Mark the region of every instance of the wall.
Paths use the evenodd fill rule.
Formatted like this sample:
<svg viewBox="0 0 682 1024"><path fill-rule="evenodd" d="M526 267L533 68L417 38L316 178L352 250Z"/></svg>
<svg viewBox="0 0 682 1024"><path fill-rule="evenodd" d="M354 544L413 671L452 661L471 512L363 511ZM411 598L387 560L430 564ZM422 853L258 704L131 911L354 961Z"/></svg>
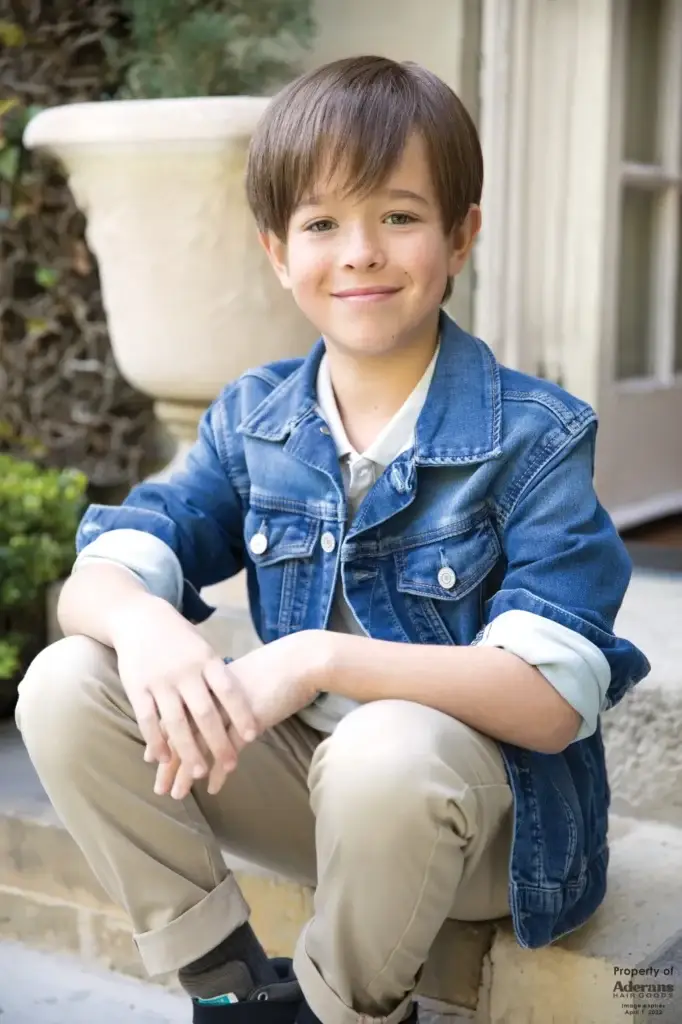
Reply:
<svg viewBox="0 0 682 1024"><path fill-rule="evenodd" d="M397 60L414 60L437 74L458 93L474 117L478 119L478 62L481 2L477 0L357 0L316 0L315 10L318 26L318 39L306 63L311 67L346 56L375 53ZM465 328L472 325L473 272L470 266L459 278L448 309Z"/></svg>

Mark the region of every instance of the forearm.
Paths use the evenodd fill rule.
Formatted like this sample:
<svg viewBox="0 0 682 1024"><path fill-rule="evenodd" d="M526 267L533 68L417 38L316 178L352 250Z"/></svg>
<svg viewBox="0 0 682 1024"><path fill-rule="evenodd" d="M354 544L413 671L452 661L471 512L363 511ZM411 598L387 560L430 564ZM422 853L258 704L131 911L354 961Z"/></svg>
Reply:
<svg viewBox="0 0 682 1024"><path fill-rule="evenodd" d="M115 647L115 638L124 618L137 615L146 605L167 605L169 615L178 616L177 612L167 602L150 594L146 587L130 571L116 565L103 563L83 566L67 579L61 591L57 611L59 625L66 636L77 634L86 635L110 647Z"/></svg>
<svg viewBox="0 0 682 1024"><path fill-rule="evenodd" d="M493 647L458 647L410 645L342 634L328 634L330 651L325 682L325 689L361 702L388 699L412 701L433 707L498 740L545 753L560 751L576 737L581 718L538 670L509 652Z"/></svg>

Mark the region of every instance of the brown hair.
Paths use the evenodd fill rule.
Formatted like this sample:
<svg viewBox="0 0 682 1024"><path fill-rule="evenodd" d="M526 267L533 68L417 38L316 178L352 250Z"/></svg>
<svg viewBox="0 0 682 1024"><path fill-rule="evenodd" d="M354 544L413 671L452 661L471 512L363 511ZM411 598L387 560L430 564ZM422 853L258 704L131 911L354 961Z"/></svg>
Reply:
<svg viewBox="0 0 682 1024"><path fill-rule="evenodd" d="M334 61L298 77L272 99L254 131L249 149L246 178L247 199L260 231L270 231L285 242L290 218L309 189L330 168L347 165L349 172L347 194L366 195L382 185L398 162L409 137L416 130L423 137L446 235L462 223L471 205L480 203L483 180L483 160L476 126L459 98L439 77L414 62L398 62L379 56L357 56ZM449 297L453 286L450 280L443 302Z"/></svg>

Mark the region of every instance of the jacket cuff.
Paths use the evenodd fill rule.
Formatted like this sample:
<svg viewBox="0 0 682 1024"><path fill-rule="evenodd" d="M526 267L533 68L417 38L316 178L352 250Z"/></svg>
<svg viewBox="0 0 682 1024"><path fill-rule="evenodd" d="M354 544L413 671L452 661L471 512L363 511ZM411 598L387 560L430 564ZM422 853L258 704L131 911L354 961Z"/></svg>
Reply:
<svg viewBox="0 0 682 1024"><path fill-rule="evenodd" d="M182 568L174 551L158 537L140 530L119 528L101 534L83 548L75 561L72 572L76 572L86 565L108 563L117 565L131 572L153 595L165 599L177 609L181 609L184 584Z"/></svg>
<svg viewBox="0 0 682 1024"><path fill-rule="evenodd" d="M505 611L486 626L477 645L498 647L507 650L536 668L582 718L582 724L573 742L587 738L596 731L600 712L607 708L606 695L611 679L609 663L600 648L582 635L556 622L524 610L517 609Z"/></svg>

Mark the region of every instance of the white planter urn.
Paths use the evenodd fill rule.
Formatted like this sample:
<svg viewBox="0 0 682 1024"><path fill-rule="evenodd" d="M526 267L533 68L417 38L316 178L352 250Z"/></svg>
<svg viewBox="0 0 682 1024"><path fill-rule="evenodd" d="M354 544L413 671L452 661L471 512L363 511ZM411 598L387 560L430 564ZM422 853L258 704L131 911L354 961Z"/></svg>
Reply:
<svg viewBox="0 0 682 1024"><path fill-rule="evenodd" d="M154 398L157 415L179 444L175 457L158 478L180 465L195 436L198 418L224 385L249 368L271 360L306 354L317 334L298 310L290 294L282 290L258 242L255 224L246 202L243 179L249 138L269 99L246 97L210 98L115 101L66 105L46 110L32 119L25 133L25 146L56 156L65 169L75 200L87 218L87 240L99 263L104 303L114 356L122 374L133 385Z"/></svg>

